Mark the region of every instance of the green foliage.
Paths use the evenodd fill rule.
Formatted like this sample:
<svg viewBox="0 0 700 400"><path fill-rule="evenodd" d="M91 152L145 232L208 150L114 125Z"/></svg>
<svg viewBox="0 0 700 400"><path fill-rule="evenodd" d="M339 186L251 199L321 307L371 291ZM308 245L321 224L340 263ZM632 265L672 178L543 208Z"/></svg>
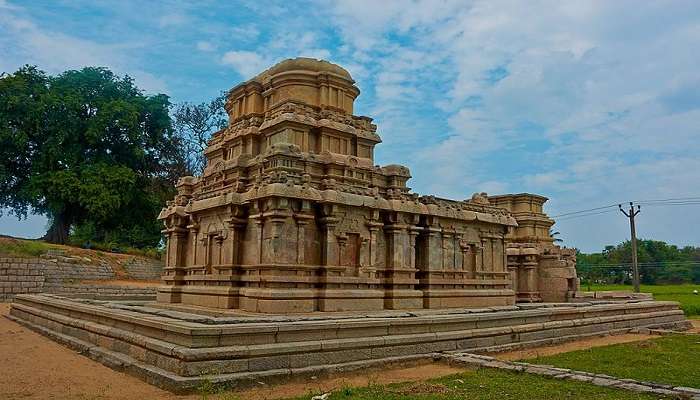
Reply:
<svg viewBox="0 0 700 400"><path fill-rule="evenodd" d="M700 387L700 369L696 367L700 359L700 343L696 336L674 335L646 341L593 348L527 360L529 362L610 375L621 378L626 378L681 386Z"/></svg>
<svg viewBox="0 0 700 400"><path fill-rule="evenodd" d="M105 68L86 68L52 77L28 65L12 74L0 76L0 207L9 207L17 216L25 216L29 210L47 215L52 223L46 239L53 242L64 243L70 233L75 241L113 242L123 246L154 247L160 243L160 225L155 219L161 207L173 194L173 185L177 177L173 167L177 162L178 148L171 124L168 96L163 95L145 96L128 76L118 77Z"/></svg>
<svg viewBox="0 0 700 400"><path fill-rule="evenodd" d="M647 240L637 240L638 259L641 283L648 284L673 283L700 283L700 247L687 246L682 248L661 241ZM631 276L631 270L632 254L630 241L626 241L616 246L606 246L602 252L587 254L577 253L577 269L584 285L590 283L629 283Z"/></svg>
<svg viewBox="0 0 700 400"><path fill-rule="evenodd" d="M665 397L647 395L619 389L604 388L587 383L562 380L521 373L489 369L477 369L424 382L386 385L375 385L348 390L344 389L332 392L328 400L402 400L414 399L435 400L461 400L465 399L476 400L526 399L533 400L572 399L582 400L643 399L661 399ZM297 398L308 400L308 396Z"/></svg>

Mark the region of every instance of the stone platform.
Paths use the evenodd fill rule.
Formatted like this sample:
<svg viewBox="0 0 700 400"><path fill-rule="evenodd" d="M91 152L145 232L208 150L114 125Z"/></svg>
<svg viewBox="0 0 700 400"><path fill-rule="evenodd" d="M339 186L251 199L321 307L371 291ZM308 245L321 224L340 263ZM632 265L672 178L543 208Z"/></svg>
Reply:
<svg viewBox="0 0 700 400"><path fill-rule="evenodd" d="M259 381L275 381L416 360L431 360L437 353L453 351L489 352L544 345L593 336L624 333L639 327L685 329L688 324L677 303L658 301L595 301L584 303L526 304L475 309L462 309L277 315L205 310L194 307L165 307L154 302L134 301L103 301L37 294L17 296L11 308L10 318L109 366L137 376L155 385L177 392L191 391L204 381L240 387Z"/></svg>

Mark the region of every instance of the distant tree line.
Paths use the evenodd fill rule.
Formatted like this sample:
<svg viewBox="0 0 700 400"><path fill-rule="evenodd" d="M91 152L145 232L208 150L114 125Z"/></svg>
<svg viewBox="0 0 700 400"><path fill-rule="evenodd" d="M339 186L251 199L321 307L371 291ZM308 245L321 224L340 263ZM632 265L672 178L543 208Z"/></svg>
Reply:
<svg viewBox="0 0 700 400"><path fill-rule="evenodd" d="M700 283L700 247L689 246L679 247L661 241L649 240L637 240L640 282L644 284L693 283ZM631 283L632 260L631 241L626 241L616 246L606 246L602 252L586 254L578 252L577 257L577 272L583 283L590 281L594 283Z"/></svg>
<svg viewBox="0 0 700 400"><path fill-rule="evenodd" d="M166 94L145 95L128 76L120 77L105 68L90 67L50 76L33 66L26 66L13 73L0 75L0 214L4 208L22 218L29 212L46 215L51 223L43 239L50 242L86 245L101 244L108 247L157 247L161 242L161 225L156 218L161 208L174 194L174 186L178 178L185 175L200 174L205 165L202 153L212 133L226 125L223 94L210 102L199 104L184 103L173 105Z"/></svg>

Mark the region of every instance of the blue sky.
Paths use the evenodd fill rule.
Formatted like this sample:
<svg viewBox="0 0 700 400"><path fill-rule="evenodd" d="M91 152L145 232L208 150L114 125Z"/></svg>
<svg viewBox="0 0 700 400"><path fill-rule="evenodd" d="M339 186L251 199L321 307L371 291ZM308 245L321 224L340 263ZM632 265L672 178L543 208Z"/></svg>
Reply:
<svg viewBox="0 0 700 400"><path fill-rule="evenodd" d="M25 63L34 64L50 73L91 65L107 66L120 74L130 74L147 93L168 93L174 101L205 101L281 59L299 56L325 58L350 70L362 92L356 103L357 113L374 117L384 142L377 147L377 162L406 164L412 171L411 187L418 193L463 199L480 190L490 193L535 192L551 198L546 210L552 215L634 200L700 197L700 4L696 1L361 1L226 1L216 2L98 1L26 1L0 0L0 72L12 72ZM700 204L644 207L638 221L639 237L700 246ZM556 227L567 245L591 251L628 238L627 220L617 211L560 221ZM0 218L0 233L39 237L46 223L41 216L20 222L8 216Z"/></svg>

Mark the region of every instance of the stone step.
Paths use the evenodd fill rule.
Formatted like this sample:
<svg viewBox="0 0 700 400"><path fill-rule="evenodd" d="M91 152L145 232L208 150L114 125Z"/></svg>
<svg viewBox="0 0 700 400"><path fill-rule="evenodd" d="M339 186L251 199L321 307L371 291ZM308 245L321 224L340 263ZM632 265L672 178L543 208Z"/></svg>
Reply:
<svg viewBox="0 0 700 400"><path fill-rule="evenodd" d="M247 374L269 371L311 368L357 362L421 355L428 357L434 353L518 348L556 343L594 336L623 333L638 327L659 327L682 324L685 318L674 302L654 302L576 307L580 312L572 314L567 309L549 308L534 310L493 312L480 315L440 315L415 317L338 319L287 322L215 324L191 322L176 318L176 313L160 315L138 312L139 307L148 312L147 304L130 306L127 310L121 309L123 304L77 300L47 295L19 295L10 313L17 320L77 339L111 352L115 352L181 377L196 377L214 370L219 374ZM521 323L535 317L549 321L534 323ZM579 315L574 319L561 319L573 315ZM504 321L511 325L499 326Z"/></svg>

